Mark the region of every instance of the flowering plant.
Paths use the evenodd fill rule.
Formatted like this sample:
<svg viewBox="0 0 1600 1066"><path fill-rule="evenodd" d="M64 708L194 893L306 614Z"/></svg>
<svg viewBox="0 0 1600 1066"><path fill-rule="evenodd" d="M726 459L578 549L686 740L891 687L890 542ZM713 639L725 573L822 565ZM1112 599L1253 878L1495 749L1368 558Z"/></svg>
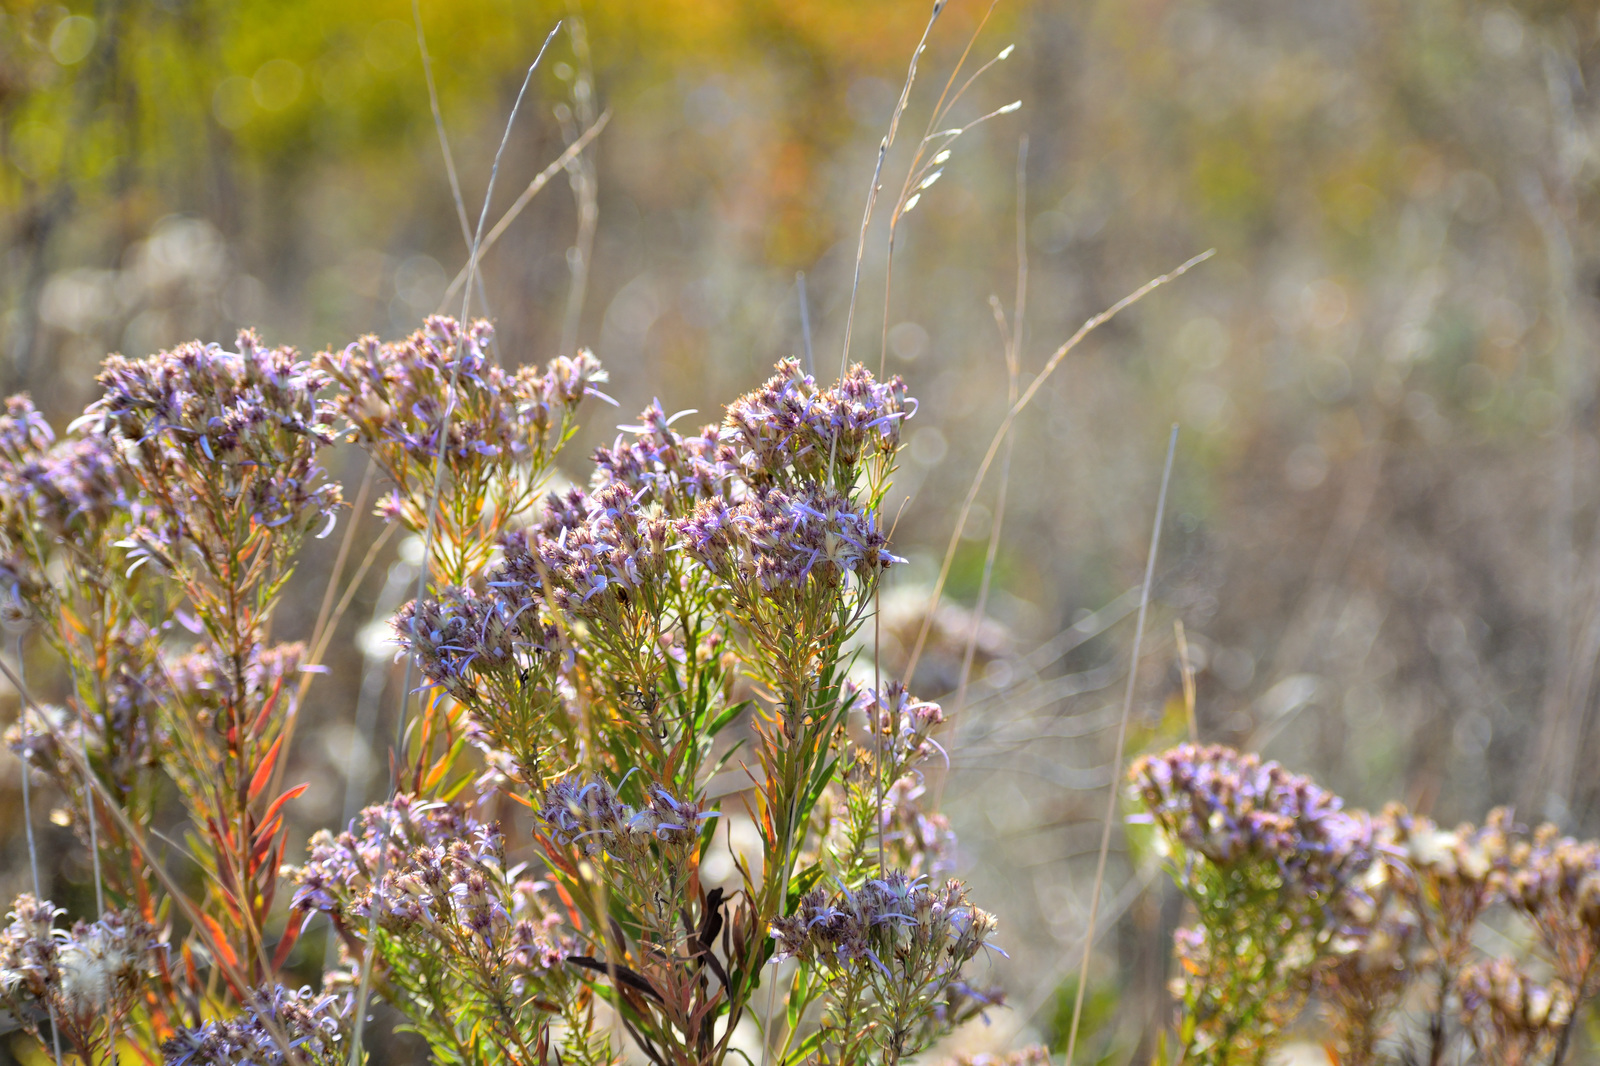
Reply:
<svg viewBox="0 0 1600 1066"><path fill-rule="evenodd" d="M494 364L490 325L435 318L398 344L368 338L308 360L243 333L234 351L196 343L144 359L108 359L97 398L60 443L24 397L0 421L0 545L17 632L49 645L70 678L58 707L33 704L8 734L10 747L55 785L95 862L98 919L58 928L59 909L35 895L18 898L0 940L0 998L55 1055L108 1063L126 1046L177 1063L360 1061L368 997L387 999L444 1063L620 1062L626 1045L658 1065L721 1062L750 1033L779 1061L899 1062L1000 998L968 974L996 928L958 882L937 880L947 836L921 807L921 772L944 714L896 684L865 688L848 678L857 634L895 557L880 512L912 402L901 380L880 381L859 366L825 387L790 361L695 436L683 436L656 404L595 455L591 485L542 495L581 404L606 377L588 353L509 373ZM273 646L266 636L305 537L331 529L343 499L318 457L342 439L361 447L391 484L377 511L423 541L420 593L393 618L394 638L418 669L420 709L403 717L392 792L341 831L316 833L303 863L285 866L286 815L302 790L280 780L304 693L328 640ZM166 781L175 785L206 892L191 898L149 847ZM340 951L319 992L283 984L295 944L314 919L325 921ZM738 817L754 828L760 846L740 851L724 824Z"/></svg>
<svg viewBox="0 0 1600 1066"><path fill-rule="evenodd" d="M1339 798L1275 764L1222 747L1189 745L1138 760L1129 772L1133 790L1180 887L1193 904L1197 923L1176 934L1183 1062L1264 1064L1308 999L1318 1000L1342 1064L1461 1061L1470 1051L1483 1064L1561 1064L1570 1053L1581 1008L1600 991L1600 844L1563 838L1552 825L1528 834L1505 809L1492 812L1484 826L1446 830L1395 805L1374 816L1344 809ZM1482 955L1474 933L1499 926L1501 943L1524 945L1521 957ZM1517 936L1518 918L1530 934Z"/></svg>

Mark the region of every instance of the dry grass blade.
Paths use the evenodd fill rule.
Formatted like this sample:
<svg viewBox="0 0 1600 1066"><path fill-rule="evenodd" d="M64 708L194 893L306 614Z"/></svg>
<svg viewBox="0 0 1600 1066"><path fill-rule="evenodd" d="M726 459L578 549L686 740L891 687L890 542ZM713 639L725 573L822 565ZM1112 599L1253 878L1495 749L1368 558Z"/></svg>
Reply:
<svg viewBox="0 0 1600 1066"><path fill-rule="evenodd" d="M593 141L609 122L611 114L609 108L555 159L536 176L484 237L479 253L479 257L487 253L537 194L558 174L568 166ZM443 312L461 288L467 276L468 268L464 266L447 288L439 307L439 313Z"/></svg>
<svg viewBox="0 0 1600 1066"><path fill-rule="evenodd" d="M867 234L876 204L884 162L888 151L892 145L916 79L918 64L934 25L943 11L946 0L936 0L929 18L908 67L908 73L891 119L889 130L880 144L858 238L858 246L854 264L851 297L847 314L841 360L840 376L842 380L847 369Z"/></svg>
<svg viewBox="0 0 1600 1066"><path fill-rule="evenodd" d="M473 238L470 222L465 208L464 199L443 119L420 13L420 0L412 0L412 10L418 45L433 119L442 154L464 244L470 250ZM479 280L480 298L485 305L487 314L487 297Z"/></svg>
<svg viewBox="0 0 1600 1066"><path fill-rule="evenodd" d="M1129 674L1116 742L1095 876L1091 893L1090 907L1065 1061L1066 1066L1071 1066L1083 1007L1100 899L1108 858L1111 830L1115 815L1117 790L1122 766L1128 721L1131 715L1144 629L1178 434L1178 426L1174 424L1171 431L1146 565L1139 609L1129 667Z"/></svg>
<svg viewBox="0 0 1600 1066"><path fill-rule="evenodd" d="M1113 319L1120 312L1214 255L1216 250L1210 249L1190 259L1171 272L1153 279L1087 321L1062 345L1054 352L1041 372L1003 418L975 474L959 513L905 673L906 678L912 677L926 644L933 618L949 575L965 524L983 482L1014 422L1047 382L1062 361L1089 333Z"/></svg>

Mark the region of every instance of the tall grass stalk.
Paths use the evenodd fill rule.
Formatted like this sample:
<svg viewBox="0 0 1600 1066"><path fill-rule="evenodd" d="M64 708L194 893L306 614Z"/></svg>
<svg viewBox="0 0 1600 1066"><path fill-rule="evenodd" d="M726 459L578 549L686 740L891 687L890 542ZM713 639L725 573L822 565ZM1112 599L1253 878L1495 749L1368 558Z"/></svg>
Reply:
<svg viewBox="0 0 1600 1066"><path fill-rule="evenodd" d="M1096 872L1092 887L1089 912L1065 1060L1066 1066L1072 1065L1087 984L1100 898L1104 881L1121 777L1126 735L1136 689L1144 627L1154 575L1171 473L1178 439L1179 427L1175 423L1171 430L1144 576L1129 666L1129 677L1119 721L1110 781L1107 788L1107 802L1098 854Z"/></svg>

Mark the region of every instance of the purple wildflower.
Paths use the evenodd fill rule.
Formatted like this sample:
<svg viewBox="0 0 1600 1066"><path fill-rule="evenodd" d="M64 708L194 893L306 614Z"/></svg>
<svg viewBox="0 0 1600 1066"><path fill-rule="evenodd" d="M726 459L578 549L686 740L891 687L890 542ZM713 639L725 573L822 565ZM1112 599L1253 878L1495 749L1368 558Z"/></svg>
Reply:
<svg viewBox="0 0 1600 1066"><path fill-rule="evenodd" d="M181 535L214 555L233 550L233 514L241 505L255 525L304 531L319 517L331 518L340 500L339 488L315 464L316 453L334 440L332 405L317 398L330 380L290 348L264 348L253 332L240 332L237 353L197 341L144 359L108 358L98 379L104 392L77 424L112 441L124 469L176 524L174 529L156 531L158 548L163 535Z"/></svg>
<svg viewBox="0 0 1600 1066"><path fill-rule="evenodd" d="M552 609L601 627L595 636L637 649L642 627L651 626L670 583L664 580L672 562L669 556L672 527L665 519L645 513L624 485L612 484L589 497L574 492L562 497L551 494L540 527L505 538L505 560L488 577L489 584L522 601L540 598Z"/></svg>
<svg viewBox="0 0 1600 1066"><path fill-rule="evenodd" d="M341 1066L349 1055L344 1046L353 1022L353 995L317 993L305 986L297 991L276 986L253 992L243 1012L229 1018L207 1022L197 1029L184 1029L161 1045L167 1066L232 1066L240 1063L279 1066L295 1060L310 1066ZM294 1060L286 1056L284 1040L293 1048Z"/></svg>
<svg viewBox="0 0 1600 1066"><path fill-rule="evenodd" d="M716 813L707 811L703 802L680 800L658 785L646 787L647 803L638 809L623 803L610 785L600 778L585 779L575 774L561 778L546 789L538 815L555 840L565 845L581 847L591 856L607 853L626 860L639 858L654 843L682 849L692 848L698 840L701 826Z"/></svg>
<svg viewBox="0 0 1600 1066"><path fill-rule="evenodd" d="M739 457L727 431L715 425L704 426L699 436L685 438L670 427L677 416L669 418L657 401L639 415L639 425L619 428L634 435L631 442L619 434L612 448L598 447L593 456L596 465L595 490L614 484L625 486L643 504L658 503L668 515L682 516L703 500L731 499Z"/></svg>
<svg viewBox="0 0 1600 1066"><path fill-rule="evenodd" d="M607 378L590 352L553 360L544 371L528 365L513 373L491 364L487 352L494 329L481 319L464 329L452 318L434 316L407 339L384 345L375 337L364 337L337 353L323 352L317 363L343 390L336 401L338 413L349 420L355 439L368 449L400 489L388 508L419 528L427 522L422 503L432 493L434 464L443 450L447 471L459 482L522 463L541 469L570 432L577 405Z"/></svg>
<svg viewBox="0 0 1600 1066"><path fill-rule="evenodd" d="M756 597L778 591L799 592L811 581L828 588L840 588L851 575L862 584L871 584L885 568L904 561L888 551L888 538L875 511L863 510L835 490L802 485L791 492L775 489L759 491L754 497L731 507L720 500L704 501L692 514L674 523L687 554L740 594Z"/></svg>
<svg viewBox="0 0 1600 1066"><path fill-rule="evenodd" d="M761 387L728 405L725 424L729 441L737 449L742 476L753 486L825 481L844 488L853 485L861 463L874 454L892 457L898 448L903 420L915 413L915 404L906 397L904 381L897 377L881 383L857 363L835 387L824 390L791 359L779 362L774 375Z"/></svg>

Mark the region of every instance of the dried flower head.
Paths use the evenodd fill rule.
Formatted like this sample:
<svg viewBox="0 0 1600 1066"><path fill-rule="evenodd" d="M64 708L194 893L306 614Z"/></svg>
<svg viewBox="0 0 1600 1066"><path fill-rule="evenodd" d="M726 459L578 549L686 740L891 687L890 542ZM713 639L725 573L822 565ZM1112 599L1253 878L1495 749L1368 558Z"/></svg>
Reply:
<svg viewBox="0 0 1600 1066"><path fill-rule="evenodd" d="M8 915L11 923L0 931L0 1002L34 1032L45 1018L53 1019L70 1046L84 1055L115 1039L115 1025L132 1009L159 947L152 929L133 911L109 911L96 922L77 921L70 929L56 928L54 922L64 912L49 902L27 895L18 897Z"/></svg>
<svg viewBox="0 0 1600 1066"><path fill-rule="evenodd" d="M1503 957L1465 967L1457 982L1463 1020L1485 1061L1502 1066L1516 1066L1545 1060L1558 1042L1571 1017L1574 1006L1570 990L1558 982L1546 986L1531 979L1513 960Z"/></svg>

